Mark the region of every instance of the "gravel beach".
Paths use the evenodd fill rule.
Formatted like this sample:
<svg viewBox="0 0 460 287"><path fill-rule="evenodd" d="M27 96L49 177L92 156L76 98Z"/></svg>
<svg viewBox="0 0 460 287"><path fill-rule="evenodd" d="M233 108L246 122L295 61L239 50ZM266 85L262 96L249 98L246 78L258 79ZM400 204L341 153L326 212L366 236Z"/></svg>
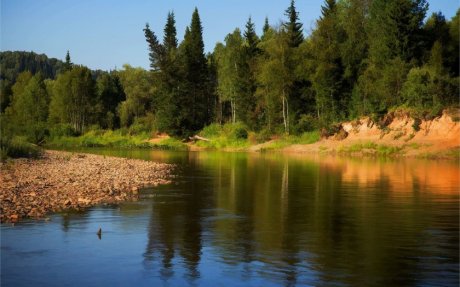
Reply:
<svg viewBox="0 0 460 287"><path fill-rule="evenodd" d="M104 203L109 204L138 199L138 188L170 183L173 165L141 160L101 156L97 155L65 152L61 151L45 151L42 157L38 159L17 159L0 164L0 222L14 222L24 218L42 218L48 213L71 209L77 210Z"/></svg>

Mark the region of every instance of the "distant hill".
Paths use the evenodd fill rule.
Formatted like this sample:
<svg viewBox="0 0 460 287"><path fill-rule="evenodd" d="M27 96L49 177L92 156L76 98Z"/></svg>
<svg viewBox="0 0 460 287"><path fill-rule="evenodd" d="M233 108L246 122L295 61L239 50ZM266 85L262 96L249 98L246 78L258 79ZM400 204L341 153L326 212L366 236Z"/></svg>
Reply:
<svg viewBox="0 0 460 287"><path fill-rule="evenodd" d="M49 58L44 54L38 54L33 52L17 51L7 51L3 52L0 52L0 80L6 80L11 83L14 83L18 74L24 71L29 71L34 74L40 71L45 78L55 78L56 76L61 70L63 66L63 61L53 58Z"/></svg>

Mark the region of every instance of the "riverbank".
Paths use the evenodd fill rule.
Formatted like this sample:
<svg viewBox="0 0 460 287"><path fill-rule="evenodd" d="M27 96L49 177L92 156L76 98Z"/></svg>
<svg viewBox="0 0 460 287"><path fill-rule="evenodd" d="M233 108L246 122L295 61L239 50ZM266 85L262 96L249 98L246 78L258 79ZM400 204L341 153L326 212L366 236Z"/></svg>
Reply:
<svg viewBox="0 0 460 287"><path fill-rule="evenodd" d="M345 122L340 125L338 132L311 145L293 145L283 149L284 152L303 153L313 153L342 154L362 156L394 156L401 157L436 158L460 159L460 122L457 114L453 116L445 112L442 116L429 120L425 120L415 119L406 114L397 114L399 113L388 114L383 123L377 123L366 117L355 121Z"/></svg>
<svg viewBox="0 0 460 287"><path fill-rule="evenodd" d="M415 116L406 111L397 111L389 113L378 121L365 117L353 121L345 122L335 125L335 133L327 133L316 130L296 135L267 135L262 132L258 133L249 130L242 123L220 125L212 124L206 127L188 142L173 138L165 134L147 134L135 135L123 134L120 130L114 131L95 130L78 137L66 137L54 138L47 142L46 147L57 148L101 147L126 149L139 148L169 150L198 151L213 150L235 152L262 152L273 151L289 153L307 153L336 155L403 157L440 158L460 158L460 109L445 110L442 115L428 120Z"/></svg>
<svg viewBox="0 0 460 287"><path fill-rule="evenodd" d="M14 222L26 217L37 218L42 218L48 213L71 209L81 209L100 204L112 204L124 201L138 199L138 188L170 183L174 166L170 165L140 160L56 151L47 151L38 159L15 159L0 164L1 175L0 180L0 222Z"/></svg>

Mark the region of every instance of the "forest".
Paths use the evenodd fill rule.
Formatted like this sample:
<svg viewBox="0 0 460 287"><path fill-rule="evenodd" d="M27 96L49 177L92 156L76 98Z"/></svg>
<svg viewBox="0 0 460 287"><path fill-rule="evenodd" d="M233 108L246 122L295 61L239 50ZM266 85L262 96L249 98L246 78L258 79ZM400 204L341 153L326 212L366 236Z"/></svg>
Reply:
<svg viewBox="0 0 460 287"><path fill-rule="evenodd" d="M197 7L194 11L182 41L178 41L173 10L167 15L162 40L157 37L157 31L146 24L143 30L151 70L124 65L122 69L110 71L93 71L86 67L72 63L69 50L64 62L31 52L0 52L1 99L0 108L2 157L15 154L12 143L21 141L41 145L67 137L77 137L93 131L111 131L122 136L141 136L147 138L160 133L182 140L206 130L235 127L237 138L246 138L250 131L260 143L275 135L301 135L312 131L333 132L336 123L367 116L377 121L389 112L400 109L417 118L437 117L445 108L459 105L459 9L453 19L446 19L440 12L427 15L428 3L424 0L326 0L321 9L321 15L308 35L299 19L295 1L292 0L284 12L284 21L278 24L272 23L266 17L261 36L256 33L256 25L249 16L243 32L237 28L226 36L222 43L217 43L211 53L205 53L203 38L204 30Z"/></svg>

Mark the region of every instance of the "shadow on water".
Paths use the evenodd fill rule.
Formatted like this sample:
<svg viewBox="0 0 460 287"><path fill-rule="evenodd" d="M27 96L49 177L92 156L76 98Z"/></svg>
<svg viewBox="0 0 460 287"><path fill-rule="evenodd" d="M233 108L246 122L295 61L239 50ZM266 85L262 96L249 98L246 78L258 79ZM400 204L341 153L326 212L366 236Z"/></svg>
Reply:
<svg viewBox="0 0 460 287"><path fill-rule="evenodd" d="M421 285L458 286L459 250L459 216L458 205L460 181L458 163L443 161L402 160L396 161L380 159L308 158L303 155L219 153L215 152L172 152L91 150L97 153L147 159L177 164L177 175L172 184L144 190L141 201L79 214L65 214L60 217L62 232L69 233L76 229L91 231L94 240L96 227L103 224L108 230L100 244L121 246L116 251L101 249L99 258L88 260L77 255L77 259L96 269L102 258L124 258L120 261L131 268L125 279L140 285L157 284L212 286L217 284L232 286L260 285L267 286L325 286L417 286ZM2 252L11 253L15 248L9 239L14 236L14 230L2 228L9 236L5 242L2 235ZM69 247L58 240L55 252L59 253ZM2 255L2 277L10 268ZM106 283L117 277L117 273L106 271ZM89 253L94 252L94 246L84 246Z"/></svg>

